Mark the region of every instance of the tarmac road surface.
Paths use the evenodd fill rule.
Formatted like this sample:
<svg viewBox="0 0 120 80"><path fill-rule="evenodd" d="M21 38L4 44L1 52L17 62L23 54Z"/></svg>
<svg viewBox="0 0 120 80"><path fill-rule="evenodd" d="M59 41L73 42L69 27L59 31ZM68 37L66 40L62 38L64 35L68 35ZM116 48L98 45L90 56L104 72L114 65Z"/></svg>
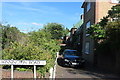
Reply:
<svg viewBox="0 0 120 80"><path fill-rule="evenodd" d="M59 57L57 61L58 65L57 63L56 70L56 80L62 78L70 78L70 80L72 79L75 80L75 78L78 80L120 80L120 78L117 76L107 72L101 70L94 67L89 67L89 66L82 68L78 69L71 67L63 67L62 65L62 61L60 57Z"/></svg>

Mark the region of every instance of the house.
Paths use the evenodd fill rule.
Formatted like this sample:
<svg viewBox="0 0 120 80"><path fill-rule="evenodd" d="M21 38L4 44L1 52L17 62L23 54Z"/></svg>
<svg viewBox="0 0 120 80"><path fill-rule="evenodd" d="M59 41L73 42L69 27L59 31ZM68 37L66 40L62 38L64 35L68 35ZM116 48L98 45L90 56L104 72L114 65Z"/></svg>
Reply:
<svg viewBox="0 0 120 80"><path fill-rule="evenodd" d="M78 28L74 27L70 29L72 30L69 31L69 35L66 41L67 46L66 44L67 48L72 49L73 49L72 45L73 47L73 41L74 39L73 38L75 33L77 29Z"/></svg>
<svg viewBox="0 0 120 80"><path fill-rule="evenodd" d="M82 30L83 32L82 28L83 30L83 21L82 17L83 17L81 14L81 19L75 24L73 26L70 31L70 37L68 39L67 44L68 42L67 46L70 46L67 48L78 50L80 53L82 49L82 40L83 42L82 37L82 32L83 34Z"/></svg>
<svg viewBox="0 0 120 80"><path fill-rule="evenodd" d="M67 44L67 42L70 36L70 33L66 34L63 38L63 43L66 44Z"/></svg>
<svg viewBox="0 0 120 80"><path fill-rule="evenodd" d="M74 34L72 42L73 41L72 45L73 43L73 48L80 52L81 54L82 52L81 53L82 49L82 43L83 39L82 41L83 35L82 37L83 33L83 29L82 31L83 27L83 19L82 18L74 25L77 29ZM82 16L82 15L81 14L81 16Z"/></svg>
<svg viewBox="0 0 120 80"><path fill-rule="evenodd" d="M95 0L95 2L90 2L86 0L82 3L84 4L81 6L84 10L84 14L83 25L83 41L82 50L82 54L83 58L85 58L88 63L92 65L94 65L96 62L96 55L94 53L94 40L89 37L91 36L89 36L90 34L87 34L86 31L91 25L96 24L99 22L100 22L101 19L107 15L108 15L107 12L108 14L108 10L110 10L112 6L116 5L117 3L112 0L107 0L103 2L99 0Z"/></svg>

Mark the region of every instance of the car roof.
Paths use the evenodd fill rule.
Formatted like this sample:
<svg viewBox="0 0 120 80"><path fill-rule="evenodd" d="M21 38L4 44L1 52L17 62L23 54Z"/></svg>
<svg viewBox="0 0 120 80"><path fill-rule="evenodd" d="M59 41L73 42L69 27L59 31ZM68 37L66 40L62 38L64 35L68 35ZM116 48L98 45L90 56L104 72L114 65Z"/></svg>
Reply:
<svg viewBox="0 0 120 80"><path fill-rule="evenodd" d="M65 51L77 51L77 50L65 49Z"/></svg>

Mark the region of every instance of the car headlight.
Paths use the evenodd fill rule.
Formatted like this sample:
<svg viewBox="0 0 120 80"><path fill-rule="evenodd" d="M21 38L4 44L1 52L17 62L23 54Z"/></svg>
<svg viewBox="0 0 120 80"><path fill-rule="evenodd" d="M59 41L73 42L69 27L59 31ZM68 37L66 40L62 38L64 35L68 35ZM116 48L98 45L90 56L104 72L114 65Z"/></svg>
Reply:
<svg viewBox="0 0 120 80"><path fill-rule="evenodd" d="M68 62L69 60L68 59L64 59L64 61Z"/></svg>

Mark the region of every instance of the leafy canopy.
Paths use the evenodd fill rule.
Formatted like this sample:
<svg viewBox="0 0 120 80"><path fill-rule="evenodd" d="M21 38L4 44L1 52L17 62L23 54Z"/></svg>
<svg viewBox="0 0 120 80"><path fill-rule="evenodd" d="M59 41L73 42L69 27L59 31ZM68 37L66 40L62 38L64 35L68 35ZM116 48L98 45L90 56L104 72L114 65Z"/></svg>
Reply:
<svg viewBox="0 0 120 80"><path fill-rule="evenodd" d="M65 31L64 26L60 24L56 23L48 23L48 24L44 26L46 32L50 32L51 34L51 38L54 39L62 39L60 38L64 35Z"/></svg>
<svg viewBox="0 0 120 80"><path fill-rule="evenodd" d="M64 30L63 26L62 26L59 24L56 23L52 24L52 23L49 25L44 27L44 28L37 31L30 32L27 34L25 34L21 32L15 27L6 26L0 25L0 28L2 28L2 31L0 31L2 34L2 42L3 48L2 46L3 52L2 58L5 59L23 60L46 60L47 62L47 64L43 67L38 67L38 71L44 76L46 72L48 72L51 67L53 67L56 56L56 51L57 53L60 49L59 44L58 46L59 41L55 39L59 39L63 34L62 32L65 32L62 30Z"/></svg>
<svg viewBox="0 0 120 80"><path fill-rule="evenodd" d="M107 36L111 36L106 34L110 33L112 34L110 35L115 34L111 32L115 32L110 30L112 29L113 31L114 30L119 30L119 24L118 24L120 21L120 4L117 5L112 7L111 10L108 11L108 16L104 17L103 16L103 20L102 18L101 21L97 24L93 25L89 28L87 32L91 35L90 36L96 40L99 39L106 39L109 37ZM113 26L115 25L118 27L115 27ZM114 27L108 27L110 26L112 26ZM115 28L113 29L111 28Z"/></svg>

